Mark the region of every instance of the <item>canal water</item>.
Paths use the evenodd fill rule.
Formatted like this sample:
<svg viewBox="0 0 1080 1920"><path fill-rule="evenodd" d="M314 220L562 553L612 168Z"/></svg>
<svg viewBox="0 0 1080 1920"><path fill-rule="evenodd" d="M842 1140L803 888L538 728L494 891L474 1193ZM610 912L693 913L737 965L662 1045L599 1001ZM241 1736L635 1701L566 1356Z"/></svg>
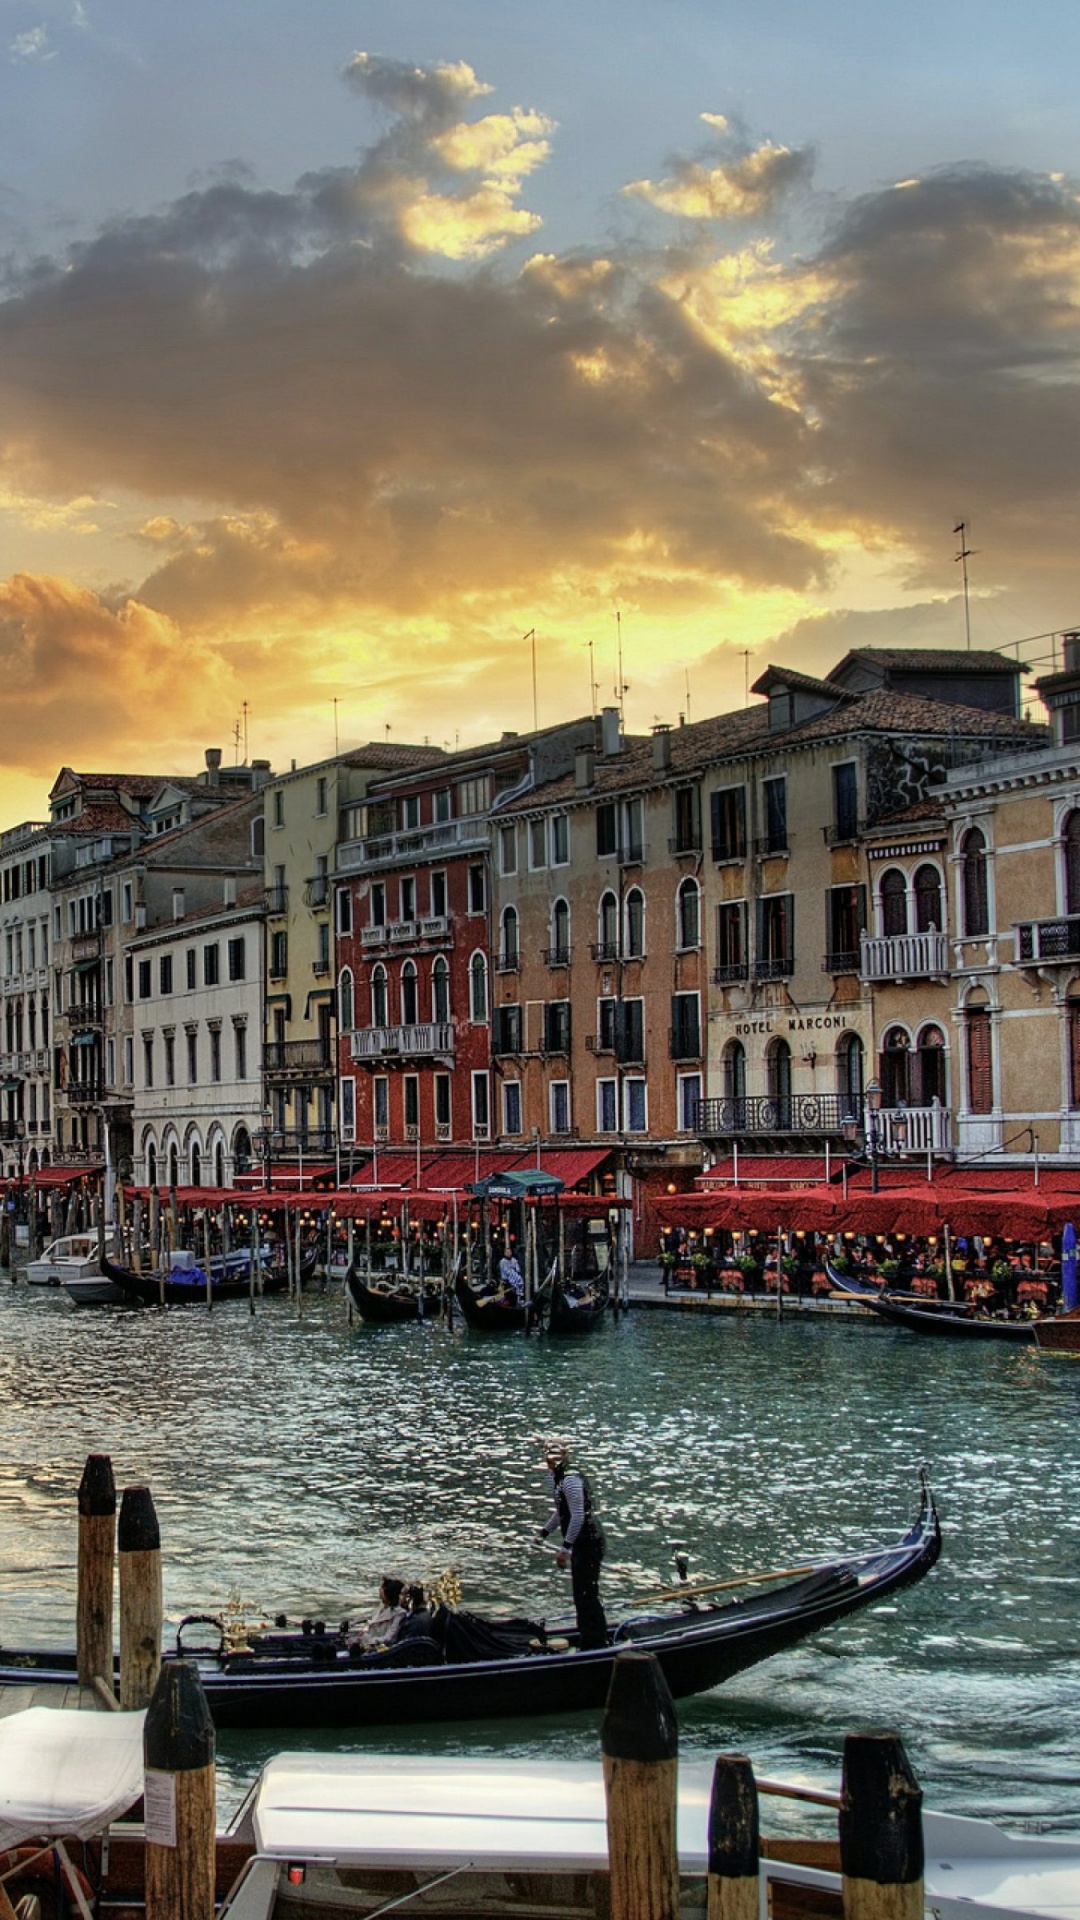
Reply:
<svg viewBox="0 0 1080 1920"><path fill-rule="evenodd" d="M282 1610L334 1619L371 1611L383 1569L425 1579L456 1566L467 1606L562 1612L569 1583L531 1536L544 1513L539 1437L565 1432L591 1475L610 1544L604 1592L612 1615L672 1578L672 1542L688 1542L697 1578L780 1566L897 1535L916 1511L918 1462L928 1463L946 1532L942 1562L923 1584L679 1708L682 1751L745 1748L761 1772L835 1786L844 1731L866 1723L900 1729L932 1806L1057 1830L1080 1830L1080 1365L1031 1350L935 1343L865 1322L693 1315L641 1310L586 1340L498 1339L423 1325L348 1328L340 1293L305 1299L302 1317L284 1300L214 1310L75 1310L61 1293L5 1285L0 1293L0 1643L73 1644L77 1485L88 1451L110 1452L119 1486L149 1482L162 1527L166 1618L215 1609L239 1593L252 1620ZM221 1735L218 1796L227 1811L268 1754L286 1747L590 1757L598 1750L593 1716L459 1728L381 1729L354 1737ZM772 1828L805 1818L770 1803Z"/></svg>

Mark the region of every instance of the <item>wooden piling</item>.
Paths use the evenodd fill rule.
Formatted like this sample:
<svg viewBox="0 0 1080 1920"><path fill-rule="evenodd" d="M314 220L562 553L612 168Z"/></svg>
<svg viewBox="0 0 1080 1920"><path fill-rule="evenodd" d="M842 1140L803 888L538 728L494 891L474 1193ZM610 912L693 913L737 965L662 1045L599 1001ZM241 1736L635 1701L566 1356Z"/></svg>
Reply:
<svg viewBox="0 0 1080 1920"><path fill-rule="evenodd" d="M155 1688L161 1664L163 1616L160 1533L149 1487L140 1486L123 1490L118 1527L120 1634L120 1705L128 1711L147 1707Z"/></svg>
<svg viewBox="0 0 1080 1920"><path fill-rule="evenodd" d="M923 1871L922 1794L898 1734L887 1730L870 1730L850 1734L845 1739L839 1822L844 1920L923 1920Z"/></svg>
<svg viewBox="0 0 1080 1920"><path fill-rule="evenodd" d="M9 1205L10 1189L3 1195L0 1217L0 1266L5 1270L12 1269L10 1214ZM13 1282L15 1277L13 1273Z"/></svg>
<svg viewBox="0 0 1080 1920"><path fill-rule="evenodd" d="M259 1241L258 1212L252 1208L249 1212L249 1314L254 1317L255 1311L256 1267L259 1256Z"/></svg>
<svg viewBox="0 0 1080 1920"><path fill-rule="evenodd" d="M205 1297L207 1308L212 1310L213 1302L213 1290L211 1270L211 1244L210 1211L209 1207L204 1207L202 1222L203 1254L206 1279L205 1292Z"/></svg>
<svg viewBox="0 0 1080 1920"><path fill-rule="evenodd" d="M714 1767L708 1829L707 1920L758 1920L760 1839L757 1791L750 1759L741 1753L718 1755Z"/></svg>
<svg viewBox="0 0 1080 1920"><path fill-rule="evenodd" d="M113 1686L113 1598L116 1532L116 1490L110 1456L93 1453L87 1457L78 1491L77 1653L78 1685L90 1687L98 1676Z"/></svg>
<svg viewBox="0 0 1080 1920"><path fill-rule="evenodd" d="M143 1206L142 1197L136 1196L133 1201L132 1210L131 1245L131 1265L134 1272L142 1274Z"/></svg>
<svg viewBox="0 0 1080 1920"><path fill-rule="evenodd" d="M146 1920L214 1920L216 1779L214 1728L197 1670L191 1663L177 1660L162 1668L147 1714L144 1731L146 1845L145 1850Z"/></svg>
<svg viewBox="0 0 1080 1920"><path fill-rule="evenodd" d="M633 1650L615 1658L601 1733L607 1816L610 1875L610 1920L678 1920L679 1880L676 1828L678 1735L675 1708L659 1662L649 1653Z"/></svg>

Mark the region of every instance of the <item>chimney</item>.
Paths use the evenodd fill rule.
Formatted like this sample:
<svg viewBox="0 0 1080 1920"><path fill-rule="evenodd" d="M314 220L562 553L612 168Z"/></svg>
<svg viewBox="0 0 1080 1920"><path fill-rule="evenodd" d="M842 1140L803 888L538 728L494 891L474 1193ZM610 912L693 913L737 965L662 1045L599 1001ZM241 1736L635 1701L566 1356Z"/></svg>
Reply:
<svg viewBox="0 0 1080 1920"><path fill-rule="evenodd" d="M652 731L652 767L655 772L664 772L671 769L671 730L669 725L665 723L654 727Z"/></svg>
<svg viewBox="0 0 1080 1920"><path fill-rule="evenodd" d="M223 905L227 908L236 906L236 878L232 875L223 877Z"/></svg>
<svg viewBox="0 0 1080 1920"><path fill-rule="evenodd" d="M175 887L172 892L172 916L175 922L184 918L185 909L185 890L181 887Z"/></svg>
<svg viewBox="0 0 1080 1920"><path fill-rule="evenodd" d="M1073 631L1063 634L1064 670L1068 672L1080 671L1080 632Z"/></svg>
<svg viewBox="0 0 1080 1920"><path fill-rule="evenodd" d="M587 791L593 787L595 775L595 756L592 748L582 747L575 752L574 780L576 791Z"/></svg>
<svg viewBox="0 0 1080 1920"><path fill-rule="evenodd" d="M207 786L216 787L220 784L220 770L222 758L222 750L218 748L207 748L205 752L205 760L207 771Z"/></svg>
<svg viewBox="0 0 1080 1920"><path fill-rule="evenodd" d="M605 759L616 757L622 752L622 742L619 709L613 706L603 708L601 716L601 752Z"/></svg>

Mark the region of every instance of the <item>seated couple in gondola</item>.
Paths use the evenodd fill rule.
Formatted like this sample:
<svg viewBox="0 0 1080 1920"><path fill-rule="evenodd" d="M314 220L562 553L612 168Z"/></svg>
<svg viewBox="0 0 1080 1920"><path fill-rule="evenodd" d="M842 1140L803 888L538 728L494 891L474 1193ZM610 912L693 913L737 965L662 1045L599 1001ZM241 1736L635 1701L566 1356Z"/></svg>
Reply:
<svg viewBox="0 0 1080 1920"><path fill-rule="evenodd" d="M410 1583L393 1576L384 1575L380 1581L379 1607L365 1625L347 1634L348 1646L364 1652L375 1651L401 1641L430 1634L432 1615L426 1601L423 1584Z"/></svg>

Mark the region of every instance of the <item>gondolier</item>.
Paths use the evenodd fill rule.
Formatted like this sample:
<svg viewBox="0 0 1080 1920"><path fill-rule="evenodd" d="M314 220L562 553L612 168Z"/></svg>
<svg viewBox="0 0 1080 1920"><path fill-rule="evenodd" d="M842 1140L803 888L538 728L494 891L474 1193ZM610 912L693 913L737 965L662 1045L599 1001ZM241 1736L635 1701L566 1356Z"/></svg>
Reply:
<svg viewBox="0 0 1080 1920"><path fill-rule="evenodd" d="M570 1567L580 1646L583 1651L608 1645L608 1626L599 1593L599 1575L605 1549L604 1533L592 1510L591 1487L583 1474L569 1465L569 1449L567 1441L552 1439L545 1444L545 1458L552 1501L552 1514L537 1536L544 1541L558 1528L563 1541L557 1557L560 1568Z"/></svg>

